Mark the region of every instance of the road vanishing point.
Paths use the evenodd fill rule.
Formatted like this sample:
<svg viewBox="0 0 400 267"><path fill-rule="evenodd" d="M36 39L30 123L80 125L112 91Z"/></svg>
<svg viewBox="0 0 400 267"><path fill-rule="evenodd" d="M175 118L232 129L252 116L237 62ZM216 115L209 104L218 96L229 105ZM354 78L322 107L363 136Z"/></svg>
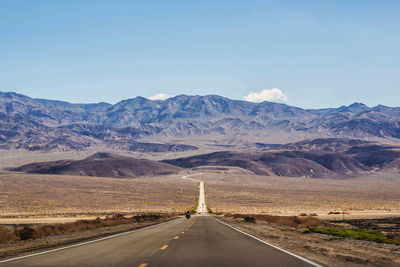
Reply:
<svg viewBox="0 0 400 267"><path fill-rule="evenodd" d="M58 248L0 261L0 266L126 266L138 266L142 267L161 266L288 266L319 266L318 264L269 244L262 240L241 231L213 217L206 214L204 183L200 181L199 192L198 214L190 219L180 218L171 221L94 240Z"/></svg>

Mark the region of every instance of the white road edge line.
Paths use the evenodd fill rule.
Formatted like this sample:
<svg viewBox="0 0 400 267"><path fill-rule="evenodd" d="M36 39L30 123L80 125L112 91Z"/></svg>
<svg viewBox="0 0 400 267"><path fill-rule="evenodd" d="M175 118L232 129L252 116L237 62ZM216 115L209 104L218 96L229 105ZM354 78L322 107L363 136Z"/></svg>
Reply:
<svg viewBox="0 0 400 267"><path fill-rule="evenodd" d="M285 250L269 243L257 237L240 230L239 229L232 226L219 220L215 218L214 219L220 223L233 229L241 233L259 241L267 245L286 253L292 256L302 260L314 266L318 267L322 267L322 265L320 265L309 260L293 253Z"/></svg>
<svg viewBox="0 0 400 267"><path fill-rule="evenodd" d="M131 233L149 229L155 227L165 224L170 223L179 219L181 218L177 218L170 221L157 224L130 231L112 235L97 239L89 241L68 246L50 250L32 254L22 256L8 259L0 261L0 264L17 260L36 256L54 252L67 249L85 245L105 240L120 236L126 235Z"/></svg>

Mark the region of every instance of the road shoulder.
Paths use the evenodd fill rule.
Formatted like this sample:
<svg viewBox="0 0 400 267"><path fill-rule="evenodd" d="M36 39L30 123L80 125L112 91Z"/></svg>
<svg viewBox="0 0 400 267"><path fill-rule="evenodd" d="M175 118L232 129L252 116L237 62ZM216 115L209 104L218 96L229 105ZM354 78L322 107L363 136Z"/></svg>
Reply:
<svg viewBox="0 0 400 267"><path fill-rule="evenodd" d="M384 264L386 266L399 266L400 262L400 250L398 246L393 245L381 244L358 240L344 239L318 234L306 234L300 229L264 222L249 223L240 218L227 218L223 216L213 216L217 219L273 245L320 264L331 266L376 266Z"/></svg>

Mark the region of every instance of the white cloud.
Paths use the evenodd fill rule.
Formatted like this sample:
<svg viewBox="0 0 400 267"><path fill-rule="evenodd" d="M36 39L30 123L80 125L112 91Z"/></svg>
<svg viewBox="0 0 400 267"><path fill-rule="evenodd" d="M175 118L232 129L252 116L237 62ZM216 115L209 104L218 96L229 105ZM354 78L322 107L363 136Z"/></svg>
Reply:
<svg viewBox="0 0 400 267"><path fill-rule="evenodd" d="M288 101L287 97L280 89L276 88L271 88L273 89L265 89L260 92L251 92L247 95L242 98L245 100L251 102L259 103L265 101L272 101L277 100Z"/></svg>
<svg viewBox="0 0 400 267"><path fill-rule="evenodd" d="M170 96L166 94L162 93L157 93L159 94L156 94L147 98L150 100L164 100L169 98Z"/></svg>

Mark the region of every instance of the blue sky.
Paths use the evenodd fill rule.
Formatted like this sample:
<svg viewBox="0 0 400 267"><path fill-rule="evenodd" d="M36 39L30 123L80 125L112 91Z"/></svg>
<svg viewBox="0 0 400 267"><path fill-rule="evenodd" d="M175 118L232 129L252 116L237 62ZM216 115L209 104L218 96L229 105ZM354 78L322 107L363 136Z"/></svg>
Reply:
<svg viewBox="0 0 400 267"><path fill-rule="evenodd" d="M186 94L216 94L235 99L242 99L251 92L257 93L265 89L278 88L287 99L280 97L272 98L292 105L309 108L330 107L350 104L357 101L371 106L381 104L400 107L400 1L370 1L366 0L338 1L187 1L135 1L67 0L36 1L2 0L0 6L0 91L14 91L34 97L64 100L72 102L95 102L104 101L113 103L140 95L146 97L161 93L169 95Z"/></svg>

